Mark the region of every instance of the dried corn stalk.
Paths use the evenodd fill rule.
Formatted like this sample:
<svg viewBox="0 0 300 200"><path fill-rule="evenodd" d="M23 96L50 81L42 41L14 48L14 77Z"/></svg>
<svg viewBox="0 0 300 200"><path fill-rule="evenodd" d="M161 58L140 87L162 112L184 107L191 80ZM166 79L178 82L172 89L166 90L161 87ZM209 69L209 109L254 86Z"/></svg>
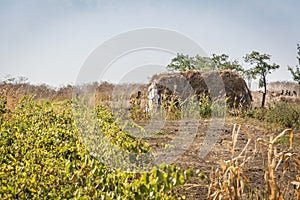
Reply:
<svg viewBox="0 0 300 200"><path fill-rule="evenodd" d="M293 148L294 134L291 129L287 129L275 137L271 136L269 141L259 138L255 141L247 130L235 125L232 132L231 153L231 159L226 161L222 161L220 165L220 169L216 169L211 175L208 196L209 199L234 199L257 198L266 198L272 200L283 200L287 195L287 198L300 199L300 159L299 161L300 154L295 153ZM262 168L264 172L264 180L265 188L260 188L259 194L255 194L256 196L252 196L251 192L255 191L255 188L250 184L245 172L245 168L249 160L254 157L257 152L256 146L258 145L262 154ZM241 129L247 133L248 141L242 151L235 157L235 152L239 134ZM277 147L278 140L289 134L289 147L285 150L278 152ZM247 154L250 147L250 143L254 143L255 149L250 155ZM294 193L291 193L292 187L293 185L295 189ZM245 193L245 188L247 188L248 194ZM264 159L267 155L266 164Z"/></svg>

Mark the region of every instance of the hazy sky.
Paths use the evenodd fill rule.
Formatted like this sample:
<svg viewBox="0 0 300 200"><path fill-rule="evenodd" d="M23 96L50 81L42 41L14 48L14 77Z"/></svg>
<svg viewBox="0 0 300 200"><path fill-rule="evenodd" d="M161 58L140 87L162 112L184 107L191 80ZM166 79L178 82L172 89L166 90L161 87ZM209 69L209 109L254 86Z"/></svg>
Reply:
<svg viewBox="0 0 300 200"><path fill-rule="evenodd" d="M287 69L287 65L294 67L297 63L296 45L300 42L300 0L263 0L199 1L122 1L64 0L0 0L0 51L1 81L7 75L28 77L31 83L46 83L52 85L62 85L75 82L81 67L93 50L112 37L121 33L135 29L147 27L154 27L176 31L189 37L198 43L208 55L226 53L233 59L238 59L242 62L242 57L253 50L273 55L271 61L281 65L280 69L269 76L270 81L281 80L291 80L291 76ZM116 71L123 70L130 65L130 59L135 57L130 55L126 60L127 65L115 65ZM161 60L160 64L165 65L169 62L173 55L165 55ZM129 68L126 77L130 77ZM107 79L113 81L113 77Z"/></svg>

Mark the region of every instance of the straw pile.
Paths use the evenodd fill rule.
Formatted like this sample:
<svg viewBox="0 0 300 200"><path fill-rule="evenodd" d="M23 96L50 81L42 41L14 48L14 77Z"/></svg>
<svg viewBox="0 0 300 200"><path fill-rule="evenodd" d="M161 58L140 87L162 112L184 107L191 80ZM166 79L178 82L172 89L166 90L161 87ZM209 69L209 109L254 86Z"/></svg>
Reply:
<svg viewBox="0 0 300 200"><path fill-rule="evenodd" d="M222 98L228 98L227 102L230 108L236 108L240 106L247 108L250 107L252 99L251 93L246 84L243 78L236 73L229 70L204 72L195 70L188 70L190 71L181 72L163 73L154 75L146 86L147 87L139 88L142 93L142 99L147 100L147 90L151 83L155 81L159 90L161 90L161 94L167 96L175 95L182 100L193 95L197 96L198 100L202 95L206 95L213 101Z"/></svg>

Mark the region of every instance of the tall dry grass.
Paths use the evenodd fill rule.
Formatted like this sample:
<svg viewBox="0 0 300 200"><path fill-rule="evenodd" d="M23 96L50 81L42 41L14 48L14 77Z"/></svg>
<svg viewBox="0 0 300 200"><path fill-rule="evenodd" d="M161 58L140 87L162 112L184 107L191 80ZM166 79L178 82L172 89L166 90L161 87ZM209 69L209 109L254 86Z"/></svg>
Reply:
<svg viewBox="0 0 300 200"><path fill-rule="evenodd" d="M272 200L293 199L300 199L300 154L294 151L294 134L291 129L287 129L276 136L270 136L269 141L259 138L255 140L254 138L248 130L240 126L235 125L232 134L232 141L230 142L231 154L230 159L221 162L220 167L213 171L210 176L210 182L208 194L208 199L268 199ZM262 171L260 180L249 181L252 175L249 171L249 166L254 165L250 163L259 158L263 158L259 160L256 160L255 165L260 162ZM240 153L236 154L236 148L239 134L241 129L246 132L248 139L246 144ZM289 146L282 149L278 148L277 141L286 135L289 135Z"/></svg>

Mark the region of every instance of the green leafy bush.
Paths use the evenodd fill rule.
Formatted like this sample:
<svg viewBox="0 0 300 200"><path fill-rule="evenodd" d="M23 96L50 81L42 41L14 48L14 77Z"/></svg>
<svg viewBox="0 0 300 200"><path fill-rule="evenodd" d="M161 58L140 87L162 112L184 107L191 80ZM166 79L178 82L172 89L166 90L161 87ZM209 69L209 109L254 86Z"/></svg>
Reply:
<svg viewBox="0 0 300 200"><path fill-rule="evenodd" d="M92 156L84 144L82 136L80 138L74 119L71 101L66 101L59 103L48 102L38 103L32 100L32 97L27 96L22 99L11 114L9 119L4 118L0 123L0 199L93 199L168 199L181 198L180 196L172 192L173 188L182 184L192 175L191 171L183 172L180 168L170 165L166 165L152 168L149 172L139 173L135 173L123 172L117 169L112 169L100 162ZM96 107L95 110L99 125L103 131L113 142L116 145L131 151L141 152L150 151L149 147L145 142L137 140L133 137L120 130L113 120L113 116L103 107ZM125 144L119 142L125 140Z"/></svg>
<svg viewBox="0 0 300 200"><path fill-rule="evenodd" d="M270 123L273 123L286 128L299 128L300 124L300 106L296 104L292 103L284 102L278 102L273 105L271 105L267 108L263 109L253 109L246 112L245 112L244 116L257 119L263 121Z"/></svg>
<svg viewBox="0 0 300 200"><path fill-rule="evenodd" d="M6 98L2 96L0 96L0 114L3 114L7 112L6 106L7 102Z"/></svg>

